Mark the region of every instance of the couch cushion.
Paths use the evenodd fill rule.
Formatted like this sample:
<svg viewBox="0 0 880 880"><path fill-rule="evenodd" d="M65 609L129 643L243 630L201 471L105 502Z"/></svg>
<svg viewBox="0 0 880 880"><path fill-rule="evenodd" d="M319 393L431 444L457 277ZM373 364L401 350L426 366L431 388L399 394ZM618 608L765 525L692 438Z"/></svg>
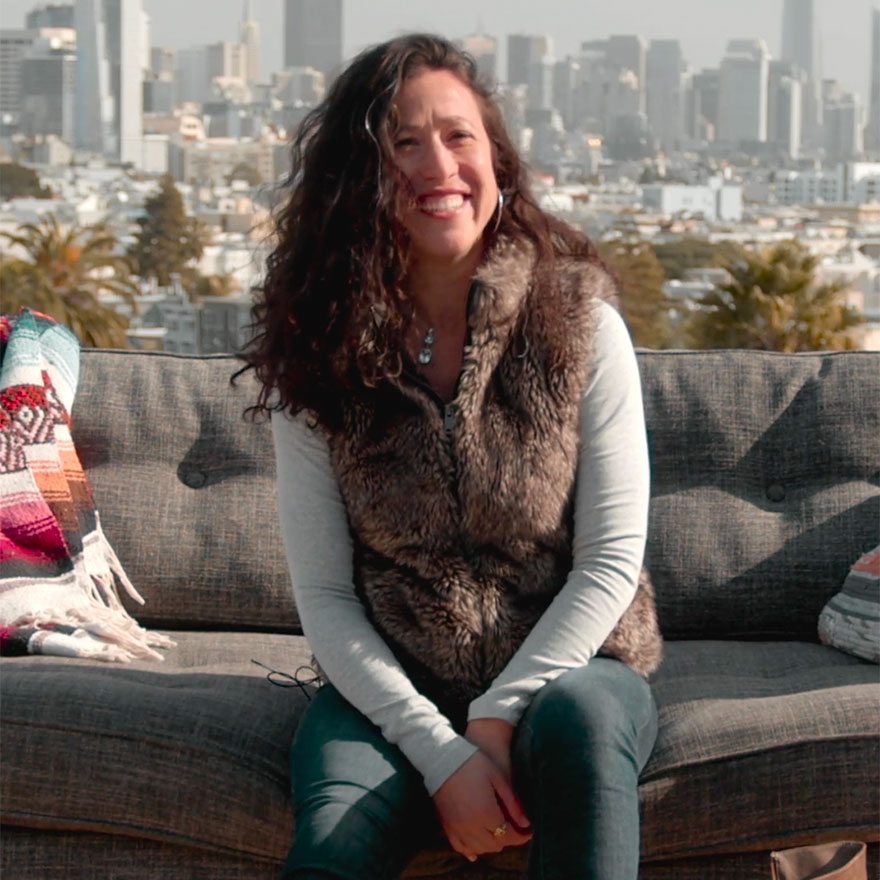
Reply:
<svg viewBox="0 0 880 880"><path fill-rule="evenodd" d="M281 858L289 845L292 825L289 807L288 756L292 736L307 699L299 690L274 686L251 658L290 673L311 655L303 637L276 634L208 633L176 632L177 647L170 649L163 663L136 663L123 667L87 661L37 657L4 659L2 673L2 822L58 830L84 829L152 838L258 857Z"/></svg>
<svg viewBox="0 0 880 880"><path fill-rule="evenodd" d="M660 712L660 730L655 750L642 776L643 854L650 860L796 845L823 837L880 840L877 821L880 810L880 689L877 667L822 645L790 642L761 643L697 641L668 643L666 657L652 684Z"/></svg>
<svg viewBox="0 0 880 880"><path fill-rule="evenodd" d="M274 456L268 423L254 423L243 418L243 410L257 399L253 374L246 374L232 388L230 378L240 363L230 356L193 357L147 352L83 350L80 384L72 412L74 442L90 478L106 534L135 586L147 601L144 607L129 605L144 626L182 628L219 627L299 632L278 522Z"/></svg>
<svg viewBox="0 0 880 880"><path fill-rule="evenodd" d="M43 657L4 660L2 677L2 822L63 831L82 829L168 841L248 857L281 860L288 847L292 824L289 807L288 749L306 699L297 691L272 686L251 659L291 672L310 655L303 638L286 635L174 633L179 642L163 664L116 666ZM819 645L786 643L672 642L654 684L660 712L660 734L641 786L644 858L649 861L735 851L757 851L807 842L820 833L878 839L878 698L877 667ZM430 876L459 868L462 860L446 847L420 854L407 876ZM508 850L490 862L500 869L522 867L524 853Z"/></svg>
<svg viewBox="0 0 880 880"><path fill-rule="evenodd" d="M667 638L775 638L817 641L816 622L823 605L840 588L851 562L877 542L877 526L880 516L880 352L847 352L792 355L749 351L708 352L642 352L640 357L652 466L652 499L646 560L656 586L661 627Z"/></svg>

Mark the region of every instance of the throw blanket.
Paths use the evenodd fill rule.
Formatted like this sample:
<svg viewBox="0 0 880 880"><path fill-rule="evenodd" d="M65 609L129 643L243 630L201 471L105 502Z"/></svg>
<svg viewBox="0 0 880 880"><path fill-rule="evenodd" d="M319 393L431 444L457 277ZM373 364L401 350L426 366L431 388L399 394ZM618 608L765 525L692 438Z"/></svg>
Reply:
<svg viewBox="0 0 880 880"><path fill-rule="evenodd" d="M73 333L46 316L24 308L17 317L0 316L0 559L0 654L46 653L126 662L134 658L163 659L154 648L174 644L165 636L145 631L128 613L120 601L117 585L141 605L144 601L131 584L103 532L88 481L75 450L70 430L70 414L79 373L79 344Z"/></svg>

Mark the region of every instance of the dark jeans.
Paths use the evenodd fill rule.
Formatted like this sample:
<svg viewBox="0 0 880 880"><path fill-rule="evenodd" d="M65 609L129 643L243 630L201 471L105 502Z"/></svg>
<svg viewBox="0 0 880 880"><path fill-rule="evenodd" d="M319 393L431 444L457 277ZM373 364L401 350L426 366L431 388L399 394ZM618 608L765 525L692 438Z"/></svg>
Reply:
<svg viewBox="0 0 880 880"><path fill-rule="evenodd" d="M539 690L517 727L513 747L514 786L523 801L534 830L527 875L533 880L637 880L639 855L638 775L649 758L657 734L657 712L648 683L620 662L597 657L585 667L567 672ZM280 876L298 880L390 880L397 877L418 849L444 838L420 775L382 733L328 685L318 692L299 727L292 750L292 795L296 824L295 839Z"/></svg>

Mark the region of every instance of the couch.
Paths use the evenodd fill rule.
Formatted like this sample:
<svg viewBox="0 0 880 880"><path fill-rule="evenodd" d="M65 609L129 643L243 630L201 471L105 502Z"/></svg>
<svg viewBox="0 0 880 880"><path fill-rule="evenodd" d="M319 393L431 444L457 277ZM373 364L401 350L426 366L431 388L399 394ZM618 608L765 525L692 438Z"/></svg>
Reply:
<svg viewBox="0 0 880 880"><path fill-rule="evenodd" d="M85 350L73 415L75 444L93 485L105 531L146 605L130 608L144 625L169 634L176 642L162 661L122 665L40 656L4 659L0 667L2 875L6 880L261 880L275 877L293 831L288 798L288 747L310 693L251 661L291 674L311 657L293 603L277 522L273 455L268 424L243 420L242 410L255 396L252 376L230 385L233 357ZM660 712L660 737L641 781L642 880L742 880L768 877L770 849L838 839L868 840L871 877L876 876L880 809L880 689L877 667L817 642L819 610L840 588L850 565L879 539L880 513L880 353L795 354L724 352L639 352L654 477L647 563L654 575L666 659L652 680ZM439 842L408 867L407 878L511 878L523 876L524 852L511 849L470 866Z"/></svg>

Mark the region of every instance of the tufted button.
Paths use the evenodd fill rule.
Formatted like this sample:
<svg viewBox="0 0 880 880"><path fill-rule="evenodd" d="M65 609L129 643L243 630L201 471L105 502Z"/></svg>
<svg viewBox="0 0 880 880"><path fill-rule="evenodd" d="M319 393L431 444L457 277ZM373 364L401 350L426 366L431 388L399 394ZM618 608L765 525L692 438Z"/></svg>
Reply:
<svg viewBox="0 0 880 880"><path fill-rule="evenodd" d="M203 487L207 481L207 474L203 471L194 469L184 472L181 478L184 484L189 488L196 489Z"/></svg>
<svg viewBox="0 0 880 880"><path fill-rule="evenodd" d="M784 500L786 496L785 487L779 483L774 483L767 486L766 495L767 499L773 502L780 502Z"/></svg>

